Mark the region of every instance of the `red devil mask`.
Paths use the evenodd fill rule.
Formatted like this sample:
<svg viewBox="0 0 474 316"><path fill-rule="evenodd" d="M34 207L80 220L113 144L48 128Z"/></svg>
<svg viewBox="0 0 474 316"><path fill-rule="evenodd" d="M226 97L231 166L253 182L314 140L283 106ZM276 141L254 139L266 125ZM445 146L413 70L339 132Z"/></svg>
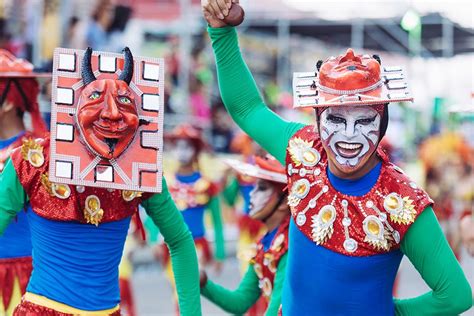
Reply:
<svg viewBox="0 0 474 316"><path fill-rule="evenodd" d="M91 68L91 61L92 49L88 48L85 53L82 63L82 77L84 85L79 102L76 120L83 140L91 151L95 154L107 159L114 159L120 156L132 142L139 126L139 117L134 95L129 86L133 73L133 56L128 48L124 49L125 60L124 69L117 80L109 79L105 79L97 80Z"/></svg>

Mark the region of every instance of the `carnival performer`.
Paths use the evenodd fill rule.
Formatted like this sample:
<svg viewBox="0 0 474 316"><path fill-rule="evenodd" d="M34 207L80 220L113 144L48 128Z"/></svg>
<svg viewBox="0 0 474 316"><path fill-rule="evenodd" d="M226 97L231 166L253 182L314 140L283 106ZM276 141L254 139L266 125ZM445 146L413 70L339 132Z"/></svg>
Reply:
<svg viewBox="0 0 474 316"><path fill-rule="evenodd" d="M288 201L292 214L289 230L289 247L286 273L282 296L282 312L283 316L294 315L443 315L459 314L470 308L472 303L470 286L447 242L433 212L431 199L377 148L386 130L388 122L388 103L411 100L406 88L404 77L399 68L381 66L379 56L357 55L351 48L344 54L316 63L316 68L305 73L295 74L294 107L314 107L316 112L315 125L306 126L285 121L269 110L262 99L240 52L235 28L227 26L224 19L239 1L203 0L203 9L216 60L221 96L231 116L242 129L282 163L286 164L289 189ZM412 299L392 299L392 286L403 254L407 256L432 290L428 293Z"/></svg>
<svg viewBox="0 0 474 316"><path fill-rule="evenodd" d="M249 259L251 259L248 255L250 249L261 236L265 226L260 221L256 220L249 216L250 208L250 192L254 189L255 185L256 179L245 174L237 172L229 177L225 175L227 182L223 194L224 199L227 204L231 206L236 206L239 194L243 200L242 210L237 214L238 218L239 236L237 254L240 263L240 267L242 275L247 271ZM231 150L236 153L240 154L243 162L249 163L253 163L256 152L257 145L249 136L240 131L233 139L231 143Z"/></svg>
<svg viewBox="0 0 474 316"><path fill-rule="evenodd" d="M131 218L141 204L159 228L170 249L182 315L200 315L199 280L196 256L192 237L170 195L164 179L156 171L159 166L159 151L151 146L160 146L155 142L149 142L145 136L149 128L156 129L158 111L153 111L158 103L148 101L158 88L158 80L151 80L159 77L156 59L151 60L143 57L134 58L127 47L123 55L92 51L89 47L86 51L59 49L55 50L53 84L52 135L43 139L29 139L13 152L0 177L0 233L4 233L10 223L29 201L32 211L27 212L33 249L33 271L25 294L13 315L120 315L118 268ZM140 164L138 177L133 177L131 166L136 165L141 159L148 159L148 165ZM161 193L142 193L137 191L145 188L151 192L158 192L161 185ZM154 139L159 142L159 135L152 133ZM145 90L148 95L139 97Z"/></svg>
<svg viewBox="0 0 474 316"><path fill-rule="evenodd" d="M249 214L250 210L250 192L254 189L255 185L256 179L241 173L231 174L229 178L227 172L224 176L225 187L222 194L226 203L234 208L238 201L237 197L240 195L243 200L243 206L241 211L237 212L238 225L239 231L237 247L237 255L240 265L240 270L241 276L245 276L250 261L254 255L254 248L255 244L265 232L265 228L262 222L252 218ZM259 149L259 146L244 132L240 131L232 140L230 147L232 151L241 155L244 162L253 163L254 157ZM261 315L265 310L267 305L265 300L262 296L247 312L247 316Z"/></svg>
<svg viewBox="0 0 474 316"><path fill-rule="evenodd" d="M14 148L21 146L22 141L35 135L39 136L46 131L46 126L41 117L37 100L40 89L37 79L41 77L50 77L50 74L37 73L33 71L33 65L25 60L17 58L6 50L0 49L0 174ZM20 302L21 296L25 293L27 284L32 270L31 257L31 251L32 247L29 227L25 211L20 211L12 223L0 238L0 314L12 315L13 310ZM27 131L23 120L24 112L30 113L32 120L32 131Z"/></svg>
<svg viewBox="0 0 474 316"><path fill-rule="evenodd" d="M199 163L199 157L202 151L208 147L203 138L200 131L191 125L187 124L180 124L173 131L165 136L174 146L173 151L174 156L178 163L178 168L173 177L170 177L170 181L169 190L178 208L181 212L185 222L189 228L194 239L198 255L198 260L201 265L214 264L217 271L221 270L222 262L225 258L223 227L221 215L220 202L218 197L219 189L217 185L201 174ZM210 211L213 223L215 240L215 261L214 259L206 235L204 217L206 209Z"/></svg>
<svg viewBox="0 0 474 316"><path fill-rule="evenodd" d="M433 199L437 207L435 211L436 216L442 228L451 247L458 258L460 258L460 248L461 238L458 227L461 215L472 203L470 196L473 188L465 183L469 183L470 171L474 166L472 155L472 150L463 136L455 132L445 131L439 134L433 135L426 139L421 145L419 151L419 156L424 168L426 190Z"/></svg>
<svg viewBox="0 0 474 316"><path fill-rule="evenodd" d="M230 159L229 164L240 174L258 179L255 187L250 194L251 209L249 215L253 219L261 221L265 226L267 232L254 246L254 255L242 280L237 289L233 291L228 290L208 279L206 272L201 270L201 294L226 311L233 314L245 314L257 301L262 296L266 304L260 315L277 315L281 302L281 292L284 282L288 245L288 229L290 218L290 211L287 204L286 177L286 170L274 157L255 157L255 163L251 164Z"/></svg>

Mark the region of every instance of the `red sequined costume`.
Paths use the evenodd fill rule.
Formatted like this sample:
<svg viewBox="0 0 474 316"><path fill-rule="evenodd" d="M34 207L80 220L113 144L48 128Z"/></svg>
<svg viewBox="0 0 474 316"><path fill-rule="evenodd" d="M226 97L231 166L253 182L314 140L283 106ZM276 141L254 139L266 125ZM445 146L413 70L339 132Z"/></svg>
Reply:
<svg viewBox="0 0 474 316"><path fill-rule="evenodd" d="M299 229L309 238L319 245L341 254L352 256L368 256L380 253L386 253L399 247L400 242L410 226L424 209L433 203L427 194L406 176L402 170L388 161L387 157L383 151L378 150L378 154L382 160L382 168L378 181L368 194L360 197L345 195L335 190L330 183L326 175L327 157L318 135L314 130L314 126L306 126L295 134L289 141L287 160L290 192L288 201L292 211L292 215Z"/></svg>
<svg viewBox="0 0 474 316"><path fill-rule="evenodd" d="M256 274L259 279L259 286L262 291L262 297L265 299L266 305L263 310L266 310L271 297L274 286L274 281L280 259L288 252L288 231L290 219L289 215L280 225L270 246L266 251L261 241L257 242L257 253L251 261Z"/></svg>

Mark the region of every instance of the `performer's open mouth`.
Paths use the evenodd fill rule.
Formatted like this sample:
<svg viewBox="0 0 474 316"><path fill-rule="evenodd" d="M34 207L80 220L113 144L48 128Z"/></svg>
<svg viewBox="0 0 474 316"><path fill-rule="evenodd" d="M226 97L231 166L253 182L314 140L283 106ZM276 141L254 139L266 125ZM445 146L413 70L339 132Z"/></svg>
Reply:
<svg viewBox="0 0 474 316"><path fill-rule="evenodd" d="M349 159L354 158L358 156L362 150L363 146L361 143L353 143L341 142L337 142L336 145L336 149L339 155L345 158Z"/></svg>

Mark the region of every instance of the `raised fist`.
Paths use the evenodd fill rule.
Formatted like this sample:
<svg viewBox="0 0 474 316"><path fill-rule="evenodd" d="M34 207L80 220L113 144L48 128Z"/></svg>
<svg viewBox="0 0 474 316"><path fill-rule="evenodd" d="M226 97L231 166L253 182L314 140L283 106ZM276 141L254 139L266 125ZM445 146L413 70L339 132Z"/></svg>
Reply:
<svg viewBox="0 0 474 316"><path fill-rule="evenodd" d="M244 11L240 6L238 0L201 0L201 3L204 16L210 26L215 28L227 26L236 26L242 23L244 18Z"/></svg>

